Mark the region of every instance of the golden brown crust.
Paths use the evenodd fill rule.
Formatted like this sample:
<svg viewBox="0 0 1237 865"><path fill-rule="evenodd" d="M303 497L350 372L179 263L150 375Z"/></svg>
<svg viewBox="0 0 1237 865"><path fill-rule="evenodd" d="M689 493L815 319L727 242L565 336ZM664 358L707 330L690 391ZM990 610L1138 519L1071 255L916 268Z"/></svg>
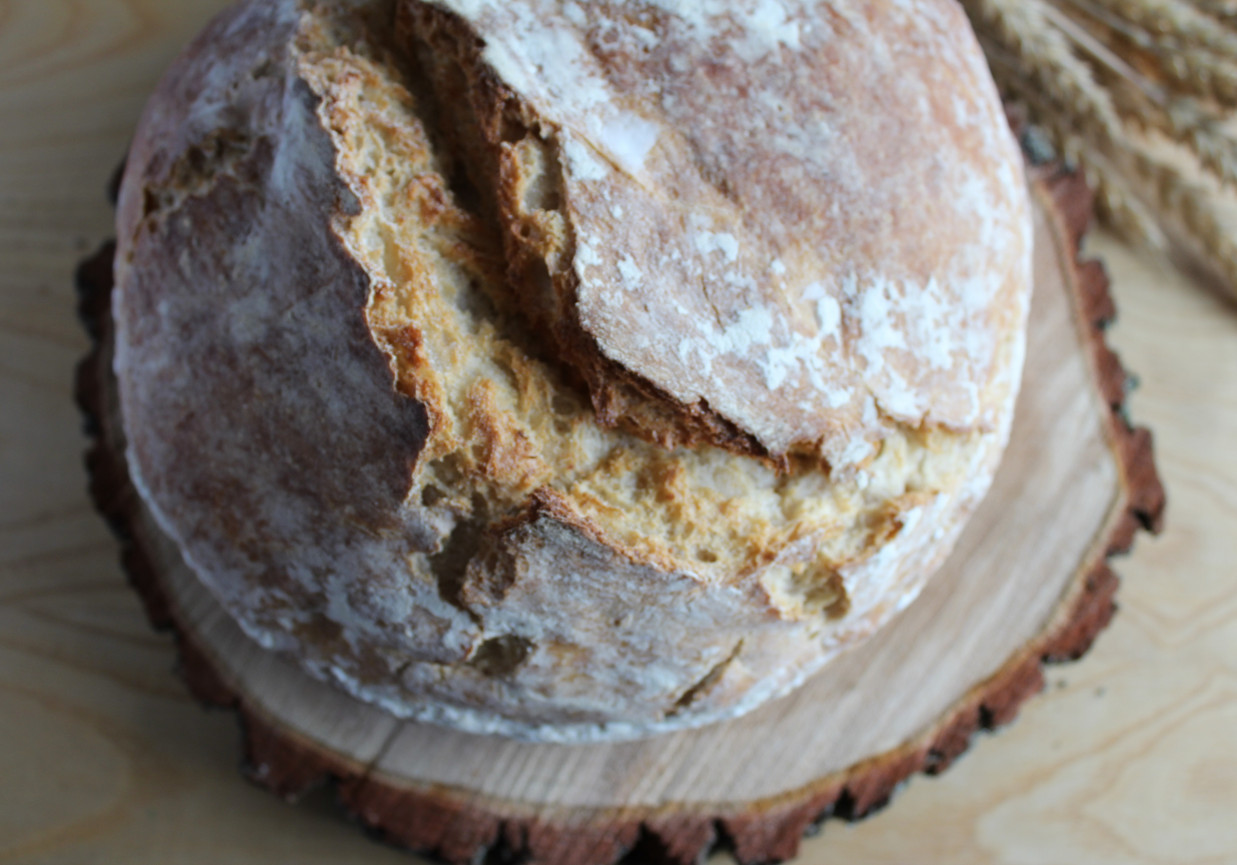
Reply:
<svg viewBox="0 0 1237 865"><path fill-rule="evenodd" d="M696 125L664 99L655 116L617 91L605 117L662 124L645 186L579 152L593 146L513 68L497 69L489 3L465 22L409 3L403 35L392 35L395 0L249 1L224 14L174 67L143 119L120 193L116 367L134 485L188 563L253 639L394 714L553 741L635 736L727 718L786 691L883 624L921 589L986 491L1008 432L1021 356L1027 287L1021 169L974 44L936 71L959 76L961 118L944 134L916 119L923 154L879 148L872 171L907 156L896 182L874 179L875 199L855 198L855 179L836 180L836 154L790 153L734 136L767 119L756 96L732 103L733 129L716 124L718 86L777 84L789 63L745 73L728 54L699 90L592 45L614 86L647 71L704 119ZM816 59L858 76L864 51L908 46L916 64L961 17L941 0L922 0L945 18L906 19L893 5L873 5ZM954 214L917 241L878 227L900 205L963 172L988 228ZM573 24L572 4L522 0L502 8L545 29L515 47L535 54L548 39L570 53L596 35ZM617 309L604 307L613 284L588 269L653 272L659 248L705 268L688 279L676 264ZM861 145L880 133L852 81L829 117ZM601 200L631 209L607 245L594 243ZM422 76L411 67L407 41L450 27L463 28L451 44L421 48ZM665 46L690 59L713 42L692 43L664 14ZM817 111L824 78L787 82L786 95ZM724 342L727 356L684 362L705 330ZM907 273L838 271L845 250ZM854 392L836 405L810 380L825 373ZM709 377L686 385L647 366L653 361ZM761 23L734 19L732 31L759 40ZM687 333L675 300L697 308ZM792 195L787 178L807 171L809 184ZM889 68L864 83L883 93ZM690 350L655 350L655 336ZM473 108L450 112L457 95Z"/></svg>
<svg viewBox="0 0 1237 865"><path fill-rule="evenodd" d="M440 110L453 118L478 189L495 191L491 209L501 224L515 292L534 297L538 329L552 337L555 356L586 379L599 422L624 426L667 446L711 443L743 453L808 453L844 464L852 440L898 423L967 430L990 426L1009 386L1003 346L979 335L1014 330L1024 314L1027 232L1019 162L977 51L960 10L948 3L923 2L903 11L892 4L769 4L748 16L738 5L650 3L639 6L530 0L515 4L442 0L401 4L407 40L418 44L439 90L456 90Z"/></svg>
<svg viewBox="0 0 1237 865"><path fill-rule="evenodd" d="M704 400L686 404L606 356L593 336L581 327L575 312L575 279L561 268L570 264L574 243L570 228L557 209L562 203L564 181L559 163L562 155L542 141L537 114L482 63L483 43L465 21L421 2L401 4L398 24L403 42L413 46L424 72L431 77L439 111L449 119L445 134L458 152L490 218L500 221L510 289L497 300L520 312L542 343L539 356L561 365L567 376L587 389L598 424L624 429L668 449L710 444L749 456L769 456L765 448L753 437L710 409Z"/></svg>

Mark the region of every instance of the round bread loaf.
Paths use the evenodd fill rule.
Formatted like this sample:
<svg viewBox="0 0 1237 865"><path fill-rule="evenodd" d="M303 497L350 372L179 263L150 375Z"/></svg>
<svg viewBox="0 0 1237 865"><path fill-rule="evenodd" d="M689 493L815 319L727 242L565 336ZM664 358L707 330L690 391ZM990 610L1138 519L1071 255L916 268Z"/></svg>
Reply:
<svg viewBox="0 0 1237 865"><path fill-rule="evenodd" d="M954 0L326 0L250 0L223 14L183 53L154 94L133 144L119 201L115 360L131 473L144 502L194 570L253 639L398 716L554 742L630 737L732 717L792 688L838 653L871 635L916 596L988 489L1009 431L1022 362L1030 276L1030 217L1019 154L976 41Z"/></svg>

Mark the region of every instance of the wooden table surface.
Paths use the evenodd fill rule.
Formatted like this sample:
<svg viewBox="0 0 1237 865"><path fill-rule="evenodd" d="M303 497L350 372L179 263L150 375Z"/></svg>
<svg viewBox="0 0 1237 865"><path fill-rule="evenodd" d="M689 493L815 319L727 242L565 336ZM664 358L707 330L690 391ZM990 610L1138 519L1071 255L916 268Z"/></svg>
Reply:
<svg viewBox="0 0 1237 865"><path fill-rule="evenodd" d="M74 263L109 235L111 214L102 194L148 92L173 54L224 0L0 0L0 863L373 863L417 861L371 841L335 813L325 792L293 808L244 782L237 773L239 733L232 715L199 709L175 677L172 641L151 632L116 562L116 545L87 501L81 455L85 442L71 397L72 369L87 345L74 314ZM1031 703L1014 726L980 740L945 777L914 779L885 813L855 827L832 822L803 848L802 863L1237 863L1237 337L1237 308L1178 274L1164 261L1097 235L1090 246L1110 267L1121 317L1111 339L1142 382L1130 405L1135 420L1153 427L1170 501L1167 531L1117 566L1124 579L1119 617L1083 662L1050 669L1048 692Z"/></svg>

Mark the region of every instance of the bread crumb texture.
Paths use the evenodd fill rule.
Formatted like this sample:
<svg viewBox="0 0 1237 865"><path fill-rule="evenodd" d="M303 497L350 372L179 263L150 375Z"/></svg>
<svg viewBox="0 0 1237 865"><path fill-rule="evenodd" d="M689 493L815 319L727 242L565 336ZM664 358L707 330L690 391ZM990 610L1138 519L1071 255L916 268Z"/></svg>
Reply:
<svg viewBox="0 0 1237 865"><path fill-rule="evenodd" d="M1029 286L1030 220L1019 157L975 40L951 0L734 0L343 2L251 1L222 14L175 63L149 105L130 156L120 202L116 362L131 470L145 503L194 569L254 640L399 716L554 742L631 737L732 717L789 690L843 649L867 637L914 598L986 491L1008 434L1022 361Z"/></svg>

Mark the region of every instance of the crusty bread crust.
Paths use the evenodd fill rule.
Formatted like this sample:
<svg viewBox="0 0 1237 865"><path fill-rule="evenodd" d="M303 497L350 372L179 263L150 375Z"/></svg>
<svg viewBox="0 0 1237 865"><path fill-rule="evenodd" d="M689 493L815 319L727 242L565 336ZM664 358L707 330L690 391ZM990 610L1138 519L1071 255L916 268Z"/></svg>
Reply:
<svg viewBox="0 0 1237 865"><path fill-rule="evenodd" d="M859 460L856 439L880 440L895 426L992 427L1010 384L999 338L1019 316L1028 232L1020 166L981 54L973 49L965 16L955 3L649 3L441 0L404 5L411 41L424 41L440 90L454 77L465 86L442 110L448 115L465 112L488 157L479 187L496 190L507 253L527 294L537 291L527 271L550 275L554 296L547 306L560 351L587 378L601 423L625 422L668 445L706 440L740 450L821 455L834 467Z"/></svg>
<svg viewBox="0 0 1237 865"><path fill-rule="evenodd" d="M912 601L986 491L1007 436L1021 367L1029 276L1029 214L1018 155L978 49L953 3L732 3L414 2L245 2L222 16L183 54L151 101L133 147L119 201L115 361L132 473L142 497L194 569L254 639L399 715L552 741L634 736L731 717L787 690Z"/></svg>

